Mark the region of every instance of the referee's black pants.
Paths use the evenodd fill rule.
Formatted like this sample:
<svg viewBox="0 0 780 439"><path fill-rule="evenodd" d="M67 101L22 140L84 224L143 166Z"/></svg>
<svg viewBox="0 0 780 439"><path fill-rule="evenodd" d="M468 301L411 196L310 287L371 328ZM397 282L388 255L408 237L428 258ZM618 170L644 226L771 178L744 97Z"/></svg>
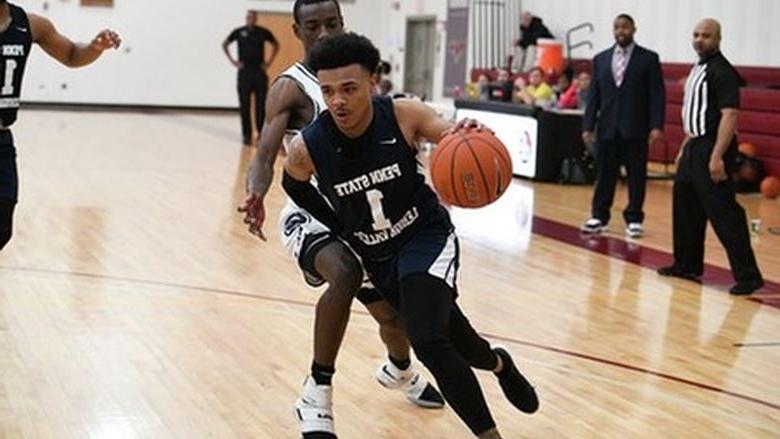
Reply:
<svg viewBox="0 0 780 439"><path fill-rule="evenodd" d="M648 148L647 139L632 140L625 140L619 137L614 139L598 141L596 155L596 178L594 194L592 204L592 217L600 220L604 224L608 223L611 215L610 211L613 203L618 174L621 165L625 165L628 181L628 204L623 213L625 223L642 223L644 219L643 205L646 191Z"/></svg>
<svg viewBox="0 0 780 439"><path fill-rule="evenodd" d="M734 277L737 282L747 282L762 278L750 242L745 210L737 203L733 183L730 179L720 183L714 183L710 175L709 164L715 141L714 135L690 140L685 148L678 167L673 190L673 232L675 265L684 272L699 274L703 272L706 223L710 221L716 234L726 250ZM728 175L735 169L735 159L737 148L737 142L735 138L723 157Z"/></svg>
<svg viewBox="0 0 780 439"><path fill-rule="evenodd" d="M257 132L261 131L264 120L265 104L268 86L268 78L265 72L258 67L246 66L238 71L238 77L237 84L240 107L243 143L248 146L252 140L251 94L255 94L256 105L255 120Z"/></svg>

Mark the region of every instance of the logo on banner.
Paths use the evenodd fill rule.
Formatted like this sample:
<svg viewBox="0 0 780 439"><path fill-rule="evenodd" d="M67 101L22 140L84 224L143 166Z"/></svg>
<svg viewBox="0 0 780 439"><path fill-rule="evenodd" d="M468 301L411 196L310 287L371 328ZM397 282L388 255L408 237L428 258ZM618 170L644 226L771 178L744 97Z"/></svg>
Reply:
<svg viewBox="0 0 780 439"><path fill-rule="evenodd" d="M520 140L519 156L522 163L529 163L533 156L533 143L530 132L527 130L523 130Z"/></svg>
<svg viewBox="0 0 780 439"><path fill-rule="evenodd" d="M448 47L448 52L452 58L455 63L460 63L466 51L467 46L466 41L460 40L457 40L449 42Z"/></svg>

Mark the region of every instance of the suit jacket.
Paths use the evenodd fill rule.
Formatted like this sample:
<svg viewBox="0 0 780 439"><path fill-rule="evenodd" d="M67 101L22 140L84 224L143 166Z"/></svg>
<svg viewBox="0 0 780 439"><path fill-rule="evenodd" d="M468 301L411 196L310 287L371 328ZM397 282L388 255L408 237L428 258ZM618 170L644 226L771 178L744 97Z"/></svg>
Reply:
<svg viewBox="0 0 780 439"><path fill-rule="evenodd" d="M645 140L652 129L663 129L665 113L665 90L658 54L636 44L629 60L621 86L617 87L612 70L612 61L614 46L596 55L593 61L593 74L582 128L586 131L597 130L597 140L613 140L619 136L626 140Z"/></svg>

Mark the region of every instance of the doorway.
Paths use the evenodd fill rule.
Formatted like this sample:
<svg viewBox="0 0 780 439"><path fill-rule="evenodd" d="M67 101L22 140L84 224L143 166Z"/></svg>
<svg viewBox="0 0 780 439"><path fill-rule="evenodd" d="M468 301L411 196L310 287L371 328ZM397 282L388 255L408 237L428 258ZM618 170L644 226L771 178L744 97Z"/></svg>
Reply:
<svg viewBox="0 0 780 439"><path fill-rule="evenodd" d="M433 79L435 59L436 33L436 26L435 17L411 17L407 19L406 35L404 80L404 91L414 94L424 99L431 99L433 95Z"/></svg>

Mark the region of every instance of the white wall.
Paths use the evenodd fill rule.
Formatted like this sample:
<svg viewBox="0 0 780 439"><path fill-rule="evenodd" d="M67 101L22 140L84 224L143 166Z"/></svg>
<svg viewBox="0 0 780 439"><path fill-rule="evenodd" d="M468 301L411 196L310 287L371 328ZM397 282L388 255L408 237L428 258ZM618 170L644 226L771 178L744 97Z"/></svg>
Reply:
<svg viewBox="0 0 780 439"><path fill-rule="evenodd" d="M436 49L436 57L434 63L433 97L442 97L443 89L443 73L446 38L445 25L447 13L447 0L356 0L355 4L349 11L345 10L345 23L349 29L362 33L374 41L381 53L383 58L391 62L393 69L391 76L396 91L402 91L406 55L404 50L407 19L411 17L434 17L436 21L437 34Z"/></svg>
<svg viewBox="0 0 780 439"><path fill-rule="evenodd" d="M117 53L107 53L93 65L77 70L70 70L53 61L38 48L33 50L26 75L23 96L25 101L48 102L233 107L237 106L235 87L235 71L226 60L220 45L231 29L243 24L245 11L250 8L268 11L291 11L293 1L284 0L117 0L114 8L87 8L79 6L78 0L16 0L28 10L49 17L62 33L78 41L89 41L99 29L109 26L122 33L125 47ZM384 58L392 61L394 69L392 80L400 89L403 74L404 58L403 48L407 15L438 15L440 24L446 17L446 0L401 0L396 10L390 0L358 0L342 5L347 27L371 38L380 49ZM433 95L441 95L443 52L438 50ZM43 3L50 6L44 12Z"/></svg>
<svg viewBox="0 0 780 439"><path fill-rule="evenodd" d="M555 35L563 40L566 30L582 22L592 22L596 27L591 39L595 46L595 51L589 51L586 47L575 50L573 57L578 58L590 57L614 43L611 32L613 17L622 12L630 14L635 20L638 28L636 36L637 42L658 52L664 62L692 62L696 57L690 44L692 29L700 18L713 17L720 21L723 27L723 52L735 65L780 66L780 49L776 46L780 39L780 0L565 0L522 0L523 8L542 18ZM586 31L577 35L587 35Z"/></svg>
<svg viewBox="0 0 780 439"><path fill-rule="evenodd" d="M113 9L79 7L79 0L47 0L49 10L43 11L44 0L15 0L24 7L51 18L62 32L76 40L87 41L102 27L111 26L122 33L126 46L118 53L109 53L94 65L78 70L70 70L59 65L35 48L29 63L23 95L25 101L126 104L236 107L235 72L221 53L221 43L231 29L243 24L245 11L251 8L270 11L291 11L293 0L117 0ZM724 24L724 50L735 64L780 66L780 51L775 47L780 38L780 0L522 0L523 8L543 17L553 32L562 37L566 29L585 21L594 22L597 31L592 35L597 50L612 44L611 21L616 14L624 11L634 15L639 28L636 40L660 53L664 61L688 62L695 58L689 42L691 28L698 18L708 16L718 18ZM439 31L434 77L434 96L441 97L442 91L447 0L357 0L342 5L347 27L371 38L394 67L392 79L397 88L402 88L406 19L411 16L436 16ZM581 49L574 53L578 57L589 57L596 53Z"/></svg>

